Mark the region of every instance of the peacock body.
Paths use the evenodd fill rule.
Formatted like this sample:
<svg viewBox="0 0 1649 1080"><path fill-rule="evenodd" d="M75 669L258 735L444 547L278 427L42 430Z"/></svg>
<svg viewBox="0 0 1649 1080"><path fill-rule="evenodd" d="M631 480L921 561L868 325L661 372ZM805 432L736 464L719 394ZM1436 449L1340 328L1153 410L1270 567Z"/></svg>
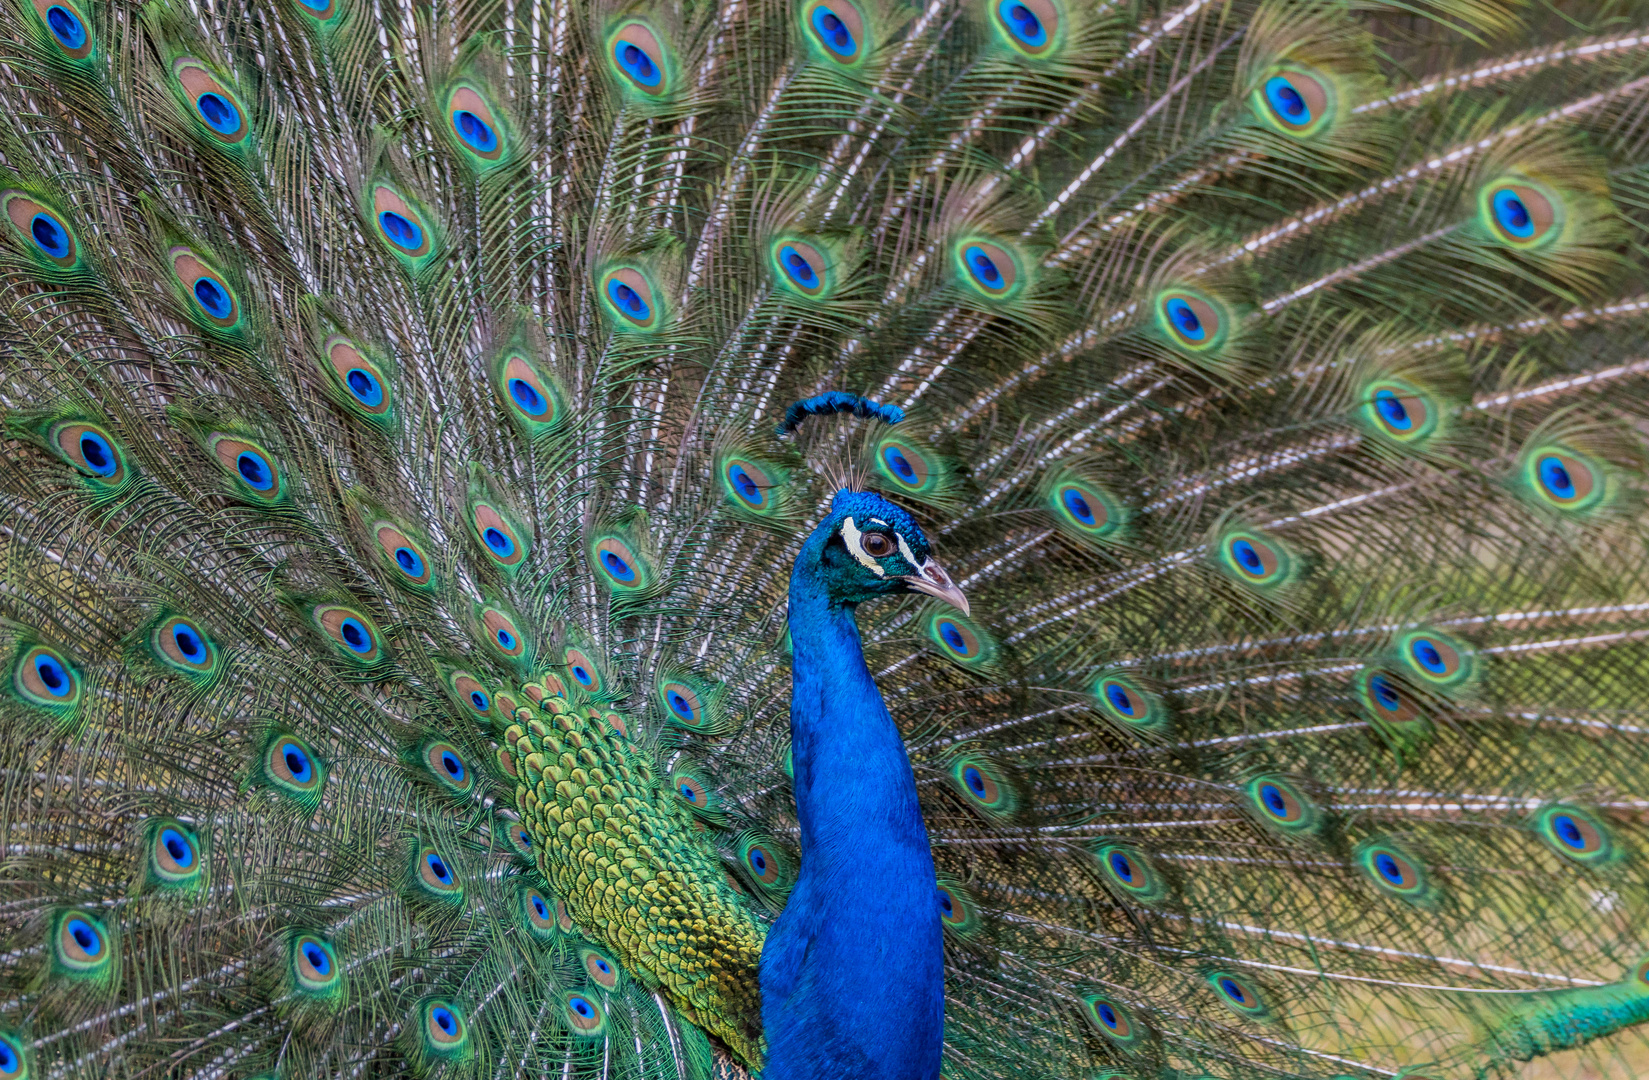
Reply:
<svg viewBox="0 0 1649 1080"><path fill-rule="evenodd" d="M0 98L0 1078L489 1076L1142 1080L1636 1075L1649 1013L1646 452L1649 9L1631 0L1186 0L732 0L723 4L573 0L2 0Z"/></svg>

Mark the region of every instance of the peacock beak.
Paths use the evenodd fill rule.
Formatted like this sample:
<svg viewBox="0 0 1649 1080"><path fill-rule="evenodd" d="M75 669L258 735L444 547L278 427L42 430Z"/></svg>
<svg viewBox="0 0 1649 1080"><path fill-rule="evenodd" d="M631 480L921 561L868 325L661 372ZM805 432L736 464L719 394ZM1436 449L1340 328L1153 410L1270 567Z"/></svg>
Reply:
<svg viewBox="0 0 1649 1080"><path fill-rule="evenodd" d="M902 579L910 585L913 590L932 596L959 609L965 615L970 614L968 600L961 590L954 584L945 570L934 560L930 558L921 565L919 575L904 576Z"/></svg>

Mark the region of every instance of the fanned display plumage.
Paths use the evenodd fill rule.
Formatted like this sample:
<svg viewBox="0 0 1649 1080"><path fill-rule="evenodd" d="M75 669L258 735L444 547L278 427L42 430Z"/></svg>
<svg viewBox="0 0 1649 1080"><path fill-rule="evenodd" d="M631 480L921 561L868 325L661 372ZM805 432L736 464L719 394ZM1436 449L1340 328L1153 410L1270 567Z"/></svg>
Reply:
<svg viewBox="0 0 1649 1080"><path fill-rule="evenodd" d="M1631 0L1544 5L1498 0L932 0L541 0L0 0L0 1077L724 1077L762 1069L761 947L803 864L789 732L791 563L841 486L875 490L912 513L972 608L905 594L859 612L866 661L907 746L931 846L945 958L944 1077L1107 1080L1633 1075L1649 1010L1649 506L1644 502L1649 391L1649 9ZM869 1010L919 932L887 925L845 994ZM833 390L887 406L798 425ZM878 896L840 893L812 911L876 918Z"/></svg>

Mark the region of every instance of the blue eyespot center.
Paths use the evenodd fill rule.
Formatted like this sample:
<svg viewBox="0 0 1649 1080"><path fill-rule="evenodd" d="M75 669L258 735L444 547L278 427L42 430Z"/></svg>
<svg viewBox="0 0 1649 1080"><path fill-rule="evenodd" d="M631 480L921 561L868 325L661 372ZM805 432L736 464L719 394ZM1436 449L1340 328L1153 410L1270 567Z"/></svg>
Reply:
<svg viewBox="0 0 1649 1080"><path fill-rule="evenodd" d="M313 767L307 754L295 745L288 744L283 750L282 757L287 770L293 780L299 783L306 783L313 777Z"/></svg>
<svg viewBox="0 0 1649 1080"><path fill-rule="evenodd" d="M1270 812L1279 817L1286 816L1288 809L1287 804L1279 788L1274 784L1263 784L1260 790L1261 800Z"/></svg>
<svg viewBox="0 0 1649 1080"><path fill-rule="evenodd" d="M1137 711L1132 695L1121 685L1115 683L1111 683L1105 686L1105 693L1108 703L1117 711L1127 717L1136 717Z"/></svg>
<svg viewBox="0 0 1649 1080"><path fill-rule="evenodd" d="M964 257L971 274L982 284L988 288L994 289L1001 288L1004 283L1004 276L994 261L981 247L973 246L966 249Z"/></svg>
<svg viewBox="0 0 1649 1080"><path fill-rule="evenodd" d="M207 657L207 652L199 636L186 625L179 624L174 626L172 634L174 643L180 653L184 658L192 663L202 663Z"/></svg>
<svg viewBox="0 0 1649 1080"><path fill-rule="evenodd" d="M160 841L170 858L179 868L186 869L194 863L195 857L192 847L178 830L169 827L161 831Z"/></svg>
<svg viewBox="0 0 1649 1080"><path fill-rule="evenodd" d="M969 765L964 771L963 777L968 790L978 798L982 799L986 797L987 790L985 781L979 769Z"/></svg>
<svg viewBox="0 0 1649 1080"><path fill-rule="evenodd" d="M1384 677L1376 675L1369 680L1369 686L1378 706L1385 711L1392 712L1396 711L1401 704L1401 698L1398 692Z"/></svg>
<svg viewBox="0 0 1649 1080"><path fill-rule="evenodd" d="M621 280L615 278L609 282L608 291L609 297L621 312L638 321L644 321L650 317L650 309L638 291Z"/></svg>
<svg viewBox="0 0 1649 1080"><path fill-rule="evenodd" d="M1573 499L1576 495L1576 489L1571 474L1560 459L1555 456L1549 455L1541 458L1537 464L1538 476L1543 487L1554 497L1560 499Z"/></svg>
<svg viewBox="0 0 1649 1080"><path fill-rule="evenodd" d="M945 917L950 917L954 915L955 907L954 901L950 893L941 889L938 893L939 904Z"/></svg>
<svg viewBox="0 0 1649 1080"><path fill-rule="evenodd" d="M1206 338L1207 332L1201 320L1188 302L1179 298L1169 298L1164 306L1167 315L1174 328L1184 337L1195 342L1200 342Z"/></svg>
<svg viewBox="0 0 1649 1080"><path fill-rule="evenodd" d="M49 215L44 213L36 213L30 221L30 233L37 246L46 254L55 259L68 257L71 249L68 234L61 224Z"/></svg>
<svg viewBox="0 0 1649 1080"><path fill-rule="evenodd" d="M79 448L82 460L89 471L98 476L105 477L112 475L118 467L118 461L108 442L100 436L90 431L82 432L79 442Z"/></svg>
<svg viewBox="0 0 1649 1080"><path fill-rule="evenodd" d="M633 582L636 578L636 572L631 565L615 553L609 550L603 550L600 557L602 565L609 575L623 582Z"/></svg>
<svg viewBox="0 0 1649 1080"><path fill-rule="evenodd" d="M814 9L810 21L816 37L830 52L841 58L852 58L857 51L858 46L846 24L827 7L821 5Z"/></svg>
<svg viewBox="0 0 1649 1080"><path fill-rule="evenodd" d="M457 1029L457 1020L449 1010L443 1007L436 1007L431 1012L431 1018L435 1025L448 1035L453 1035Z"/></svg>
<svg viewBox="0 0 1649 1080"><path fill-rule="evenodd" d="M424 574L424 562L417 552L405 545L395 548L394 557L397 564L408 577L415 578L421 578Z"/></svg>
<svg viewBox="0 0 1649 1080"><path fill-rule="evenodd" d="M582 996L574 996L568 999L568 1006L582 1018L591 1019L596 1015L593 1005Z"/></svg>
<svg viewBox="0 0 1649 1080"><path fill-rule="evenodd" d="M332 963L330 958L327 954L318 944L311 942L306 942L302 950L304 958L315 973L321 976L326 976L330 974Z"/></svg>
<svg viewBox="0 0 1649 1080"><path fill-rule="evenodd" d="M419 225L402 214L392 211L382 211L378 218L381 230L392 243L401 248L410 251L416 250L422 245L423 231Z"/></svg>
<svg viewBox="0 0 1649 1080"><path fill-rule="evenodd" d="M200 94L195 103L197 110L210 129L222 135L232 135L241 127L240 111L227 99L217 93L207 92Z"/></svg>
<svg viewBox="0 0 1649 1080"><path fill-rule="evenodd" d="M87 31L80 18L74 13L61 5L53 5L46 11L46 22L52 34L64 48L72 51L82 48L87 40Z"/></svg>
<svg viewBox="0 0 1649 1080"><path fill-rule="evenodd" d="M749 853L748 858L750 865L755 870L758 875L765 875L768 867L768 863L764 852L759 848L752 848Z"/></svg>
<svg viewBox="0 0 1649 1080"><path fill-rule="evenodd" d="M444 770L454 781L462 781L465 776L465 768L458 756L451 751L443 751L441 758L441 763Z"/></svg>
<svg viewBox="0 0 1649 1080"><path fill-rule="evenodd" d="M444 884L450 884L452 880L451 871L437 853L432 852L426 855L426 863L431 872L437 880Z"/></svg>
<svg viewBox="0 0 1649 1080"><path fill-rule="evenodd" d="M382 403L384 396L381 384L371 373L361 368L352 368L345 376L345 383L353 396L363 405L369 407L376 407Z"/></svg>
<svg viewBox="0 0 1649 1080"><path fill-rule="evenodd" d="M1575 850L1584 850L1587 845L1586 839L1574 819L1568 815L1558 815L1552 819L1553 830L1560 840L1567 846Z"/></svg>
<svg viewBox="0 0 1649 1080"><path fill-rule="evenodd" d="M547 905L541 896L534 894L529 898L535 913L539 918L546 921L550 918L550 914Z"/></svg>
<svg viewBox="0 0 1649 1080"><path fill-rule="evenodd" d="M214 319L227 319L233 314L234 304L227 291L220 283L209 277L201 277L194 282L192 292L201 307Z"/></svg>
<svg viewBox="0 0 1649 1080"><path fill-rule="evenodd" d="M1512 189L1506 188L1495 192L1491 202L1496 221L1508 233L1518 239L1528 239L1533 237L1535 230L1533 218L1523 200Z"/></svg>
<svg viewBox="0 0 1649 1080"><path fill-rule="evenodd" d="M499 142L497 134L494 129L470 110L458 110L452 116L453 126L461 141L479 153L490 153L498 148Z"/></svg>
<svg viewBox="0 0 1649 1080"><path fill-rule="evenodd" d="M484 712L490 710L490 702L486 694L476 689L469 694L469 699L473 707L478 711Z"/></svg>
<svg viewBox="0 0 1649 1080"><path fill-rule="evenodd" d="M524 413L534 417L542 415L546 411L547 402L544 396L529 382L520 378L511 378L508 383L508 389L511 397Z"/></svg>
<svg viewBox="0 0 1649 1080"><path fill-rule="evenodd" d="M501 628L496 631L496 638L498 645L506 651L515 649L516 644L516 637L506 629Z"/></svg>
<svg viewBox="0 0 1649 1080"><path fill-rule="evenodd" d="M615 44L615 57L621 69L630 77L638 83L649 88L658 86L662 79L662 72L657 63L641 48L630 42L620 41Z"/></svg>
<svg viewBox="0 0 1649 1080"><path fill-rule="evenodd" d="M1375 406L1381 417L1388 426L1400 431L1408 431L1413 427L1413 421L1403 403L1393 391L1388 389L1380 389L1375 393L1374 400Z"/></svg>
<svg viewBox="0 0 1649 1080"><path fill-rule="evenodd" d="M22 1060L6 1041L0 1039L0 1072L12 1073L18 1070Z"/></svg>
<svg viewBox="0 0 1649 1080"><path fill-rule="evenodd" d="M680 692L672 691L667 695L667 701L673 712L683 719L690 721L696 719L691 703Z"/></svg>
<svg viewBox="0 0 1649 1080"><path fill-rule="evenodd" d="M819 283L819 277L811 263L791 246L786 246L781 249L781 263L787 274L799 285L808 289L816 288Z"/></svg>
<svg viewBox="0 0 1649 1080"><path fill-rule="evenodd" d="M363 623L352 617L343 619L339 627L339 635L346 646L356 653L364 654L372 651L374 644L372 636Z"/></svg>
<svg viewBox="0 0 1649 1080"><path fill-rule="evenodd" d="M103 949L102 935L87 921L80 918L70 918L66 928L67 932L81 951L90 956L97 956Z"/></svg>
<svg viewBox="0 0 1649 1080"><path fill-rule="evenodd" d="M593 685L593 678L585 667L575 664L572 668L572 673L577 681L584 686L589 686Z"/></svg>
<svg viewBox="0 0 1649 1080"><path fill-rule="evenodd" d="M1240 1005L1249 1005L1249 999L1240 984L1227 977L1219 979L1219 986L1223 993L1234 1002Z"/></svg>
<svg viewBox="0 0 1649 1080"><path fill-rule="evenodd" d="M1127 856L1119 852L1113 852L1108 861L1114 874L1123 882L1132 883L1135 878L1135 871L1131 861Z"/></svg>
<svg viewBox="0 0 1649 1080"><path fill-rule="evenodd" d="M1392 855L1382 852L1377 855L1374 861L1377 872L1390 884L1401 886L1405 884L1405 876L1402 867Z"/></svg>
<svg viewBox="0 0 1649 1080"><path fill-rule="evenodd" d="M916 470L906 456L899 448L890 446L885 449L883 454L884 460L896 476L905 482L911 484L918 483L919 478Z"/></svg>
<svg viewBox="0 0 1649 1080"><path fill-rule="evenodd" d="M58 697L66 696L70 688L70 677L65 667L53 657L42 653L34 659L34 666L37 677L51 695Z"/></svg>
<svg viewBox="0 0 1649 1080"><path fill-rule="evenodd" d="M1411 645L1411 653L1419 665L1427 671L1433 674L1442 675L1447 673L1447 668L1441 653L1434 643L1424 638L1420 638L1413 641Z"/></svg>
<svg viewBox="0 0 1649 1080"><path fill-rule="evenodd" d="M1097 1008L1098 1015L1106 1027L1113 1029L1117 1028L1119 1024L1119 1018L1114 1008L1110 1005L1106 1003L1100 1003Z"/></svg>
<svg viewBox="0 0 1649 1080"><path fill-rule="evenodd" d="M968 656L972 651L966 638L956 624L948 620L944 620L939 623L939 631L942 639L951 650L962 656Z"/></svg>
<svg viewBox="0 0 1649 1080"><path fill-rule="evenodd" d="M729 479L736 493L749 504L759 506L765 502L765 494L742 466L735 464L729 467L728 473Z"/></svg>
<svg viewBox="0 0 1649 1080"><path fill-rule="evenodd" d="M1039 48L1047 43L1047 33L1040 19L1026 5L1015 0L1005 0L997 7L1003 22L1013 37L1028 48Z"/></svg>
<svg viewBox="0 0 1649 1080"><path fill-rule="evenodd" d="M1077 522L1085 526L1092 526L1097 525L1098 521L1089 502L1081 491L1073 487L1065 489L1062 495L1062 502L1067 510Z"/></svg>
<svg viewBox="0 0 1649 1080"><path fill-rule="evenodd" d="M242 451L237 458L237 470L243 479L256 490L265 491L273 487L274 481L273 473L266 460L252 451Z"/></svg>
<svg viewBox="0 0 1649 1080"><path fill-rule="evenodd" d="M677 788L682 797L691 803L697 803L699 800L699 793L692 785L686 782L682 782Z"/></svg>
<svg viewBox="0 0 1649 1080"><path fill-rule="evenodd" d="M1286 77L1279 75L1268 79L1264 86L1264 92L1267 102L1278 115L1287 123L1294 126L1301 126L1310 122L1312 118L1310 110L1302 96Z"/></svg>
<svg viewBox="0 0 1649 1080"><path fill-rule="evenodd" d="M1250 541L1243 539L1236 539L1231 546L1231 552L1241 568L1251 575L1259 575L1264 573L1264 564L1258 552Z"/></svg>

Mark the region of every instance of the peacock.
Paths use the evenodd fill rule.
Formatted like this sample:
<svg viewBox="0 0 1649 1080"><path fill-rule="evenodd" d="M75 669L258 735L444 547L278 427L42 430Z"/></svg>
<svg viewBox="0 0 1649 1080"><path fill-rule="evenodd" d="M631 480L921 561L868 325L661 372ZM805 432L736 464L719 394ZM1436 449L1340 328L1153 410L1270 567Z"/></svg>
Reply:
<svg viewBox="0 0 1649 1080"><path fill-rule="evenodd" d="M0 0L0 1080L431 1077L458 1080L1479 1080L1649 1073L1649 149L1649 5L1631 0Z"/></svg>

